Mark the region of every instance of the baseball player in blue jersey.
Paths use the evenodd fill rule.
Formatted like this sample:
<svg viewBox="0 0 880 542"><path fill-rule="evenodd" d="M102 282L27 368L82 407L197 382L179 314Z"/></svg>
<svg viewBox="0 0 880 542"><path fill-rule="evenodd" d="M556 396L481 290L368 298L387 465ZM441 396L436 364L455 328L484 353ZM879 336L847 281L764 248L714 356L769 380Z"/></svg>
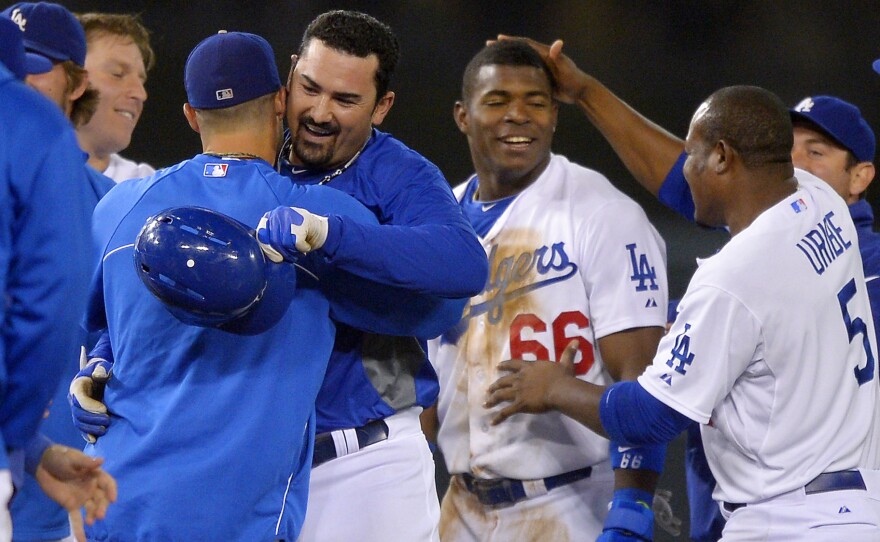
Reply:
<svg viewBox="0 0 880 542"><path fill-rule="evenodd" d="M102 514L115 494L115 482L99 468L101 463L73 449L54 444L37 434L38 427L64 371L65 359L76 358L81 338L79 323L85 303L89 269L89 221L94 199L83 169L84 158L78 148L72 128L56 106L19 82L35 64L46 64L42 59L25 58L21 29L6 17L0 17L0 122L5 127L0 136L0 189L3 208L0 214L0 280L4 293L3 314L4 344L1 354L4 393L0 408L0 432L4 453L0 455L0 540L11 540L11 516L7 507L14 487L22 491L25 470L36 478L43 490L62 506L74 512L86 504L87 522Z"/></svg>
<svg viewBox="0 0 880 542"><path fill-rule="evenodd" d="M94 106L94 92L87 92L88 77L84 69L86 50L85 34L75 16L59 4L43 3L19 3L5 10L2 16L11 17L22 33L24 45L28 59L26 82L48 98L53 99L70 118L80 123L89 122ZM14 540L24 542L37 542L61 540L71 532L67 510L48 498L33 478L26 478L24 485L20 488L11 508L13 519L16 526ZM78 448L83 444L76 427L71 423L66 397L68 385L66 377L56 390L47 416L41 426L41 431L54 442ZM92 209L115 183L85 163L85 154L80 166L84 168L89 183L85 193ZM67 85L68 73L76 73L74 88L60 94L54 92L62 82ZM77 357L70 357L65 372L67 376L75 374L79 367ZM81 519L73 517L74 525L81 525Z"/></svg>
<svg viewBox="0 0 880 542"><path fill-rule="evenodd" d="M335 321L378 333L437 333L436 325L422 324L437 308L418 304L420 318L399 319L391 300L400 298L399 289L350 277L332 261L331 255L346 256L343 240L358 223L376 223L375 216L349 196L327 188L297 186L273 170L286 99L268 42L252 34L222 33L205 40L193 50L186 65L187 120L202 137L204 153L150 177L120 184L97 206L93 222L101 259L88 322L93 329L106 325L113 356L113 378L108 381L103 398L113 418L105 435L86 451L107 455L107 470L119 474L121 501L106 519L88 532L91 539L138 540L147 539L295 540L302 525L314 431L314 402L332 349ZM131 262L132 242L148 217L168 207L191 204L219 211L255 228L269 209L279 208L261 227L277 216L298 217L300 226L321 222L321 245L336 251L300 259L305 250L269 252L300 263L273 265L267 289L289 294L265 297L261 303L290 303L278 322L259 334L242 334L182 324L142 286ZM341 289L385 302L365 308L330 291ZM292 243L316 240L301 229L286 229Z"/></svg>
<svg viewBox="0 0 880 542"><path fill-rule="evenodd" d="M288 81L288 135L279 157L278 168L298 185L324 185L352 195L372 211L382 226L364 224L339 216L324 220L305 211L277 210L267 214L258 234L277 258L314 250L334 267L354 277L386 284L395 294L382 298L362 288L353 279L339 283L328 293L353 310L370 316L374 328L365 332L339 320L331 360L317 400L317 435L311 480L298 476L291 485L291 494L309 495L309 513L300 539L436 540L439 511L433 461L417 418L423 407L435 402L438 388L436 376L425 355L425 338L436 336L459 319L467 297L479 291L487 278L487 261L469 223L463 217L439 169L389 135L376 130L393 104L394 93L387 90L397 57L397 40L385 25L359 12L335 11L318 16L308 28ZM108 422L99 416L103 406L89 401L93 380L84 374L75 390L74 415L83 431L100 436ZM327 226L346 231L346 236L324 237ZM81 405L84 400L99 414L97 423ZM302 235L295 239L289 233L294 225Z"/></svg>
<svg viewBox="0 0 880 542"><path fill-rule="evenodd" d="M856 107L834 96L806 97L790 111L793 124L794 144L792 150L793 165L815 175L829 184L847 202L850 215L855 223L859 247L876 329L880 329L880 276L880 236L873 231L873 212L865 198L866 190L874 177L875 134ZM682 172L685 157L682 141L640 115L596 80L578 69L570 59L561 53L561 41L551 47L528 40L551 64L560 80L560 100L578 105L608 140L636 180L668 206L689 219L693 219L693 199ZM720 539L724 521L716 504L709 498L715 485L702 451L698 425L689 428L686 456L692 540L710 542Z"/></svg>
<svg viewBox="0 0 880 542"><path fill-rule="evenodd" d="M577 354L576 377L599 385L637 377L649 363L664 330L667 296L664 243L639 206L614 188L604 176L550 152L559 107L553 99L555 80L540 55L525 43L510 41L490 45L475 54L464 71L461 100L455 104L455 121L468 140L476 174L454 190L463 210L478 232L493 270L483 292L472 298L460 323L430 344L431 357L440 378L438 443L453 477L441 510L441 537L444 541L533 540L651 540L653 532L652 497L665 453L665 446L623 449L559 413L519 417L502 426L489 426L494 413L483 406L488 386L498 377L497 364L510 358L560 361ZM641 520L640 528L620 522L623 516ZM575 337L580 341L578 349L565 349Z"/></svg>
<svg viewBox="0 0 880 542"><path fill-rule="evenodd" d="M876 540L880 534L880 478L875 421L878 397L875 335L854 226L844 202L827 183L791 165L792 132L790 114L775 95L757 87L728 87L713 94L695 112L685 144L684 172L694 200L694 221L709 227L728 227L733 239L714 256L702 261L679 305L677 319L661 343L652 366L634 383L619 383L606 389L581 383L549 364L508 364L504 368L512 373L494 383L489 405L510 402L494 421L500 422L513 413L557 409L608 435L633 444L668 441L694 421L699 422L709 464L718 482L713 494L727 519L722 538L732 540ZM633 408L640 412L638 417L623 416Z"/></svg>
<svg viewBox="0 0 880 542"><path fill-rule="evenodd" d="M487 279L487 260L473 231L454 200L448 184L437 167L393 137L376 129L391 109L395 94L387 89L398 58L398 43L390 28L368 15L349 11L331 11L318 16L307 28L288 80L288 134L280 155L279 170L299 185L325 185L354 196L375 214L381 226L345 223L347 235L330 260L342 269L430 297L438 304L455 309L447 327L459 320L466 298L479 292ZM306 541L338 540L413 541L437 540L439 512L432 457L419 424L419 413L437 400L438 379L425 354L425 339L440 334L419 334L415 337L396 337L367 333L340 324L327 373L317 399L317 437L306 522L300 539ZM282 219L280 228L267 230L264 239L281 248L286 224Z"/></svg>

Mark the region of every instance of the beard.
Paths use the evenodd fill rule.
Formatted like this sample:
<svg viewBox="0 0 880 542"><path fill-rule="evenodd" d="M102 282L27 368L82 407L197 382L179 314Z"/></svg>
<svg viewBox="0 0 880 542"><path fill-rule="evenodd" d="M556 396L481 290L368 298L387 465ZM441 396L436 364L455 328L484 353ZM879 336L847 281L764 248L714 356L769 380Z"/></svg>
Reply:
<svg viewBox="0 0 880 542"><path fill-rule="evenodd" d="M336 138L334 137L323 143L317 143L307 140L300 136L301 132L307 130L306 126L312 125L323 129L329 131L335 135L338 134L338 127L332 125L315 123L312 119L307 117L299 119L298 128L295 132L291 134L291 151L298 161L308 168L320 168L329 166L334 155Z"/></svg>

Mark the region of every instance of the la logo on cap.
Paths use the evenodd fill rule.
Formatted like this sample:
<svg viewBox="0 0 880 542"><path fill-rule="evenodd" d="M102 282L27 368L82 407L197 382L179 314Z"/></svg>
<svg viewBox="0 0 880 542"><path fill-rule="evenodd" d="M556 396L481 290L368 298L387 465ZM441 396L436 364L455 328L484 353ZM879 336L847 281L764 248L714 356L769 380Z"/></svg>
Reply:
<svg viewBox="0 0 880 542"><path fill-rule="evenodd" d="M803 112L810 112L814 105L813 99L809 97L804 99L794 107L794 111Z"/></svg>
<svg viewBox="0 0 880 542"><path fill-rule="evenodd" d="M10 17L13 22L18 25L21 31L24 32L27 21L21 12L21 8L15 8L12 12Z"/></svg>
<svg viewBox="0 0 880 542"><path fill-rule="evenodd" d="M231 99L233 98L233 91L230 87L226 89L218 90L216 92L216 99L219 101Z"/></svg>

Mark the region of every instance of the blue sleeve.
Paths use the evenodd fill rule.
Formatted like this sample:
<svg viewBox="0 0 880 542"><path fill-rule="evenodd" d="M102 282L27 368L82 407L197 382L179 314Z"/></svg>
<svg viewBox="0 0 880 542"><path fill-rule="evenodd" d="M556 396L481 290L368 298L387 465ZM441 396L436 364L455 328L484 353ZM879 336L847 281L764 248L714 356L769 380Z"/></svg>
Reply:
<svg viewBox="0 0 880 542"><path fill-rule="evenodd" d="M602 424L611 440L627 446L641 446L667 443L683 431L692 423L690 419L669 407L651 395L636 381L623 381L609 386L600 400L600 417Z"/></svg>
<svg viewBox="0 0 880 542"><path fill-rule="evenodd" d="M408 182L389 206L393 208L388 220L382 225L360 223L342 216L336 227L331 227L323 250L330 263L357 275L416 292L451 298L468 298L482 291L488 276L488 263L485 253L472 228L462 213L448 185L438 171L431 176L431 171L424 171L420 182Z"/></svg>
<svg viewBox="0 0 880 542"><path fill-rule="evenodd" d="M695 209L692 195L683 173L683 166L687 156L683 152L667 175L658 193L658 198L661 202L687 219L693 222Z"/></svg>
<svg viewBox="0 0 880 542"><path fill-rule="evenodd" d="M5 101L0 121L4 128L0 143L3 149L0 181L5 187L2 232L5 306L3 329L5 377L5 392L0 411L0 425L7 448L22 448L33 435L70 359L78 359L82 336L79 324L83 313L88 279L90 243L88 222L91 212L83 153L79 150L72 127L59 113L46 109L52 104L35 94L29 103ZM42 116L31 114L40 109Z"/></svg>
<svg viewBox="0 0 880 542"><path fill-rule="evenodd" d="M42 456L46 449L54 443L49 438L41 433L37 433L27 444L25 448L25 461L24 465L25 471L35 477L37 468L41 462Z"/></svg>
<svg viewBox="0 0 880 542"><path fill-rule="evenodd" d="M103 359L112 363L114 360L108 331L105 329L100 334L94 346L88 354L88 359L97 358Z"/></svg>

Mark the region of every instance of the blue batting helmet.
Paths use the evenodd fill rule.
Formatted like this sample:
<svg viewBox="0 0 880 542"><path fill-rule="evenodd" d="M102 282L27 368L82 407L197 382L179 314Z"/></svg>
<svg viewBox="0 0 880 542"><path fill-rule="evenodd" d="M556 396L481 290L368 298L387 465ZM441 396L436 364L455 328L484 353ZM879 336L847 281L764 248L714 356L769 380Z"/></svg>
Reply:
<svg viewBox="0 0 880 542"><path fill-rule="evenodd" d="M161 300L172 314L184 323L205 327L217 327L244 316L258 304L267 286L266 261L256 239L245 225L230 217L215 211L198 207L177 207L165 210L148 219L137 237L134 248L134 256L137 273L151 293Z"/></svg>

